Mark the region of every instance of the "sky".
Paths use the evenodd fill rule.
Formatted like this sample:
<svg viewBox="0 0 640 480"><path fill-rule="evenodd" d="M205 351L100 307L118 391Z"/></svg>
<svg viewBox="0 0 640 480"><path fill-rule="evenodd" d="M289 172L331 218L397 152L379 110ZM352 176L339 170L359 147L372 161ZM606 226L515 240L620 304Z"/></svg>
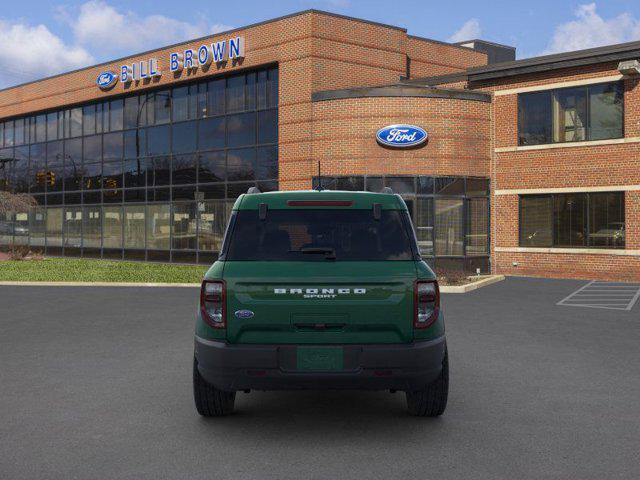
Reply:
<svg viewBox="0 0 640 480"><path fill-rule="evenodd" d="M426 0L239 0L232 1L154 0L123 1L119 0L2 0L0 12L0 89L17 84L170 44L312 8L338 13L406 28L410 34L451 42L478 38L515 46L519 58L580 49L635 40L640 40L640 0L567 1L563 0L496 0L489 2L474 0L456 0L447 6L447 2Z"/></svg>

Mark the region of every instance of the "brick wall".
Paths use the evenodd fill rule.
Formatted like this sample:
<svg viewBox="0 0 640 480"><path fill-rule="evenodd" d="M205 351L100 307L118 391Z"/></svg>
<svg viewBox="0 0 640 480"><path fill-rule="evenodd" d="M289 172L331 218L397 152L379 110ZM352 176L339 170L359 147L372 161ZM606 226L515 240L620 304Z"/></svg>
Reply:
<svg viewBox="0 0 640 480"><path fill-rule="evenodd" d="M640 143L634 141L640 134L640 86L637 79L624 79L625 112L624 117L625 137L630 143L535 149L516 151L517 141L517 94L495 95L492 103L493 125L493 141L498 150L492 153L492 186L494 190L513 190L555 188L584 188L609 186L640 185ZM640 200L640 191L625 191L626 224L626 248L632 255L619 255L571 253L571 248L561 253L546 253L514 251L518 246L518 195L495 195L492 202L492 266L496 273L555 277L640 280ZM471 86L487 92L587 79L609 77L619 74L615 64L604 64L502 79L492 83L475 84ZM513 251L499 251L506 248Z"/></svg>

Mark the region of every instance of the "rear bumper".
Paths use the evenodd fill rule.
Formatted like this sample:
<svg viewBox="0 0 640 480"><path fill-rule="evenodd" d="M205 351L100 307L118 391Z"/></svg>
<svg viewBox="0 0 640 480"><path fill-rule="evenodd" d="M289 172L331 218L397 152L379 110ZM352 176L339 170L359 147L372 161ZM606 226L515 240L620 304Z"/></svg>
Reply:
<svg viewBox="0 0 640 480"><path fill-rule="evenodd" d="M417 391L423 388L437 378L441 371L446 343L444 336L428 341L419 341L409 344L375 345L330 345L343 348L344 362L343 369L335 372L319 371L300 371L296 369L296 345L234 345L219 341L208 340L195 336L195 355L200 373L207 382L222 390L228 391L247 390L349 389Z"/></svg>

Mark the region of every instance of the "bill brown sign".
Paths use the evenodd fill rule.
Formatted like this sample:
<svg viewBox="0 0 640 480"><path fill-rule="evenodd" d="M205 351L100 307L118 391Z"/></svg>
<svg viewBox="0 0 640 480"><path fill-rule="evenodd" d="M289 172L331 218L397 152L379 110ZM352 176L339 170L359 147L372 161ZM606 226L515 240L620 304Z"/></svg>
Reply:
<svg viewBox="0 0 640 480"><path fill-rule="evenodd" d="M170 72L179 73L184 70L191 71L201 66L207 66L213 63L219 64L229 60L244 58L245 54L245 44L244 37L240 36L229 39L202 45L197 49L188 49L178 52L171 52L169 58ZM121 66L118 75L110 71L105 71L99 74L95 83L103 90L107 90L114 86L119 77L123 87L133 82L162 76L156 57L150 59Z"/></svg>

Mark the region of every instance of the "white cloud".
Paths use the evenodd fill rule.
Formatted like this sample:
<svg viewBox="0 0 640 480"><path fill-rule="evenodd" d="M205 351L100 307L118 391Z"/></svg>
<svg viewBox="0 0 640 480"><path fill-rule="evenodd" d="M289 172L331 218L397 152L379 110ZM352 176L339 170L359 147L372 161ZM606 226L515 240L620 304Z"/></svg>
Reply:
<svg viewBox="0 0 640 480"><path fill-rule="evenodd" d="M94 62L93 56L82 46L66 44L63 40L54 34L44 25L33 26L21 23L0 20L0 88L55 74L85 66Z"/></svg>
<svg viewBox="0 0 640 480"><path fill-rule="evenodd" d="M65 17L71 28L78 43L86 46L95 52L104 55L124 55L183 41L230 29L231 27L221 24L210 24L203 20L196 22L185 22L161 15L140 16L131 11L123 12L100 0L91 0L81 5L77 17L63 11Z"/></svg>
<svg viewBox="0 0 640 480"><path fill-rule="evenodd" d="M546 49L542 54L547 54L584 49L594 47L631 41L640 39L640 20L628 13L623 13L615 17L604 19L597 12L596 2L580 5L575 12L576 19L557 26L553 36Z"/></svg>
<svg viewBox="0 0 640 480"><path fill-rule="evenodd" d="M465 22L460 29L459 29L452 35L448 39L449 42L453 43L480 38L481 34L481 29L480 24L478 20L473 18Z"/></svg>

